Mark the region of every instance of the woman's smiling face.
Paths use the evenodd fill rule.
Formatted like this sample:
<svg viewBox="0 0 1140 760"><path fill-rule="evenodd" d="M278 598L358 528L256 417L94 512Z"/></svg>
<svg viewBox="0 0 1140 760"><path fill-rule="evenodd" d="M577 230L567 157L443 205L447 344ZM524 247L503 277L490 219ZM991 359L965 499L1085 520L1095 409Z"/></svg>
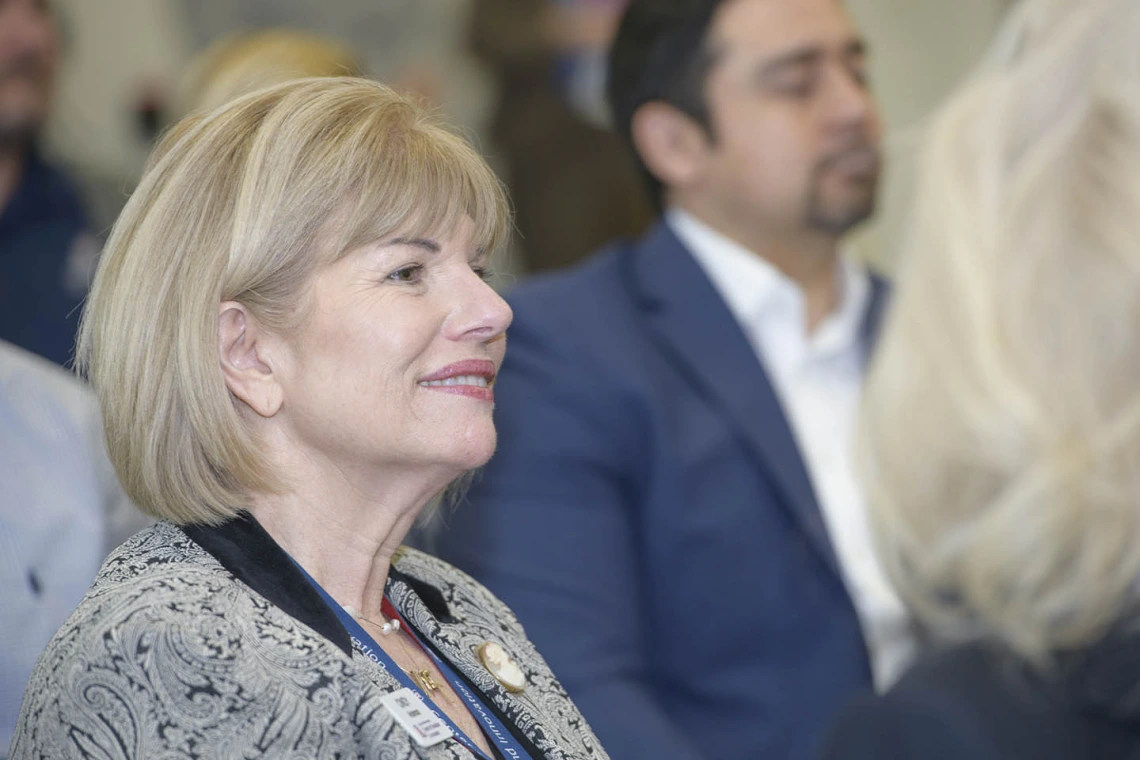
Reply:
<svg viewBox="0 0 1140 760"><path fill-rule="evenodd" d="M472 224L466 218L447 234L431 238L394 236L345 255L315 275L308 316L289 341L291 356L281 380L289 435L305 449L347 469L436 468L458 472L483 465L495 450L496 436L493 420L493 382L505 354L505 332L513 317L509 305L483 281L487 255L471 244Z"/></svg>

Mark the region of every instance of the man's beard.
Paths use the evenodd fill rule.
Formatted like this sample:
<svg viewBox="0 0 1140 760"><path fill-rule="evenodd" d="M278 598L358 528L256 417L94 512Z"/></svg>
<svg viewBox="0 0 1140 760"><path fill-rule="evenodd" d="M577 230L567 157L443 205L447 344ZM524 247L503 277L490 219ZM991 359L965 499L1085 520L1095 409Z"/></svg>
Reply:
<svg viewBox="0 0 1140 760"><path fill-rule="evenodd" d="M864 182L865 186L857 193L852 190L852 196L841 201L829 201L824 197L823 186L827 174L835 163L853 154L876 150L872 146L864 144L850 147L824 157L816 166L811 177L806 208L806 220L808 228L831 235L842 236L874 214L879 173L878 167Z"/></svg>
<svg viewBox="0 0 1140 760"><path fill-rule="evenodd" d="M39 117L26 114L6 114L0 111L0 153L17 152L22 152L32 143L42 127L42 121Z"/></svg>
<svg viewBox="0 0 1140 760"><path fill-rule="evenodd" d="M25 147L41 129L45 117L44 108L4 108L2 95L0 95L0 152ZM27 55L8 62L0 68L0 91L13 80L24 79L27 85L38 89L45 101L50 95L52 80L51 66L39 55Z"/></svg>

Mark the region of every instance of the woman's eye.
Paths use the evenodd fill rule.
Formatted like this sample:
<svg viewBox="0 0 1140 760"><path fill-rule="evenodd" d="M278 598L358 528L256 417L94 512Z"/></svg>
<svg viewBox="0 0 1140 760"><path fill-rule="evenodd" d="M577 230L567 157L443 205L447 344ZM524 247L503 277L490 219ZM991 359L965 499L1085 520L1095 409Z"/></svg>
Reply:
<svg viewBox="0 0 1140 760"><path fill-rule="evenodd" d="M492 280L492 275L488 268L481 266L472 265L472 270L479 278L485 282Z"/></svg>
<svg viewBox="0 0 1140 760"><path fill-rule="evenodd" d="M422 274L423 266L418 264L406 266L396 270L389 275L387 279L402 283L415 283L419 281Z"/></svg>

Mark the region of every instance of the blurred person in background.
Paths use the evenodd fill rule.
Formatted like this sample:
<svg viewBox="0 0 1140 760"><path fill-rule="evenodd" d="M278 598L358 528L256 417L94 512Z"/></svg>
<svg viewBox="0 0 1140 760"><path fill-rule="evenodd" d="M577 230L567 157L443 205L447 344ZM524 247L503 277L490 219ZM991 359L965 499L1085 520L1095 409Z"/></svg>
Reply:
<svg viewBox="0 0 1140 760"><path fill-rule="evenodd" d="M70 361L78 322L78 311L99 251L97 240L89 234L80 201L69 180L46 161L37 148L37 137L48 115L61 54L61 40L51 6L47 0L0 0L0 337L61 365Z"/></svg>
<svg viewBox="0 0 1140 760"><path fill-rule="evenodd" d="M474 0L471 22L471 50L493 71L499 87L499 100L490 129L492 139L504 155L505 171L515 205L525 267L534 272L572 264L608 240L640 234L652 219L652 211L633 161L609 126L604 87L605 54L626 0Z"/></svg>
<svg viewBox="0 0 1140 760"><path fill-rule="evenodd" d="M879 168L880 123L867 81L864 43L838 0L632 0L610 54L609 93L618 128L633 145L663 216L641 241L615 245L568 272L534 278L512 292L511 351L498 380L500 449L438 540L443 555L481 580L511 604L613 756L625 759L808 758L842 702L873 681L888 684L912 653L910 619L873 558L862 498L851 473L849 448L863 369L885 296L885 284L839 251L842 239L873 212Z"/></svg>
<svg viewBox="0 0 1140 760"><path fill-rule="evenodd" d="M41 657L27 688L11 751L14 758L116 757L238 757L606 760L606 754L509 609L462 572L400 544L416 516L445 486L488 459L497 443L492 411L511 310L484 280L489 260L509 236L508 204L502 185L476 151L412 100L367 79L311 78L260 90L181 121L165 135L110 237L84 313L78 358L99 398L111 458L132 500L162 522L125 543L107 560L92 588Z"/></svg>
<svg viewBox="0 0 1140 760"><path fill-rule="evenodd" d="M178 109L182 116L192 111L209 111L235 98L262 88L292 80L311 77L364 76L364 68L348 47L332 39L297 30L283 29L270 29L226 38L210 46L193 60L179 92Z"/></svg>
<svg viewBox="0 0 1140 760"><path fill-rule="evenodd" d="M868 381L860 450L878 548L895 584L941 646L924 656L887 695L859 699L844 712L822 756L831 760L1022 760L1140 758L1140 244L1140 5L1133 0L1031 0L1016 7L983 67L934 119L922 163L915 222L896 299Z"/></svg>
<svg viewBox="0 0 1140 760"><path fill-rule="evenodd" d="M38 656L90 586L107 552L148 522L123 494L105 450L97 404L89 388L54 363L0 340L0 587L3 599L0 616L0 758L6 754L19 711L21 697Z"/></svg>
<svg viewBox="0 0 1140 760"><path fill-rule="evenodd" d="M177 0L193 44L204 48L235 34L243 35L266 29L284 28L302 30L328 40L335 40L349 48L370 76L403 92L413 92L438 105L449 120L479 134L486 119L489 79L465 50L465 34L472 0L342 0L332 3L309 0Z"/></svg>

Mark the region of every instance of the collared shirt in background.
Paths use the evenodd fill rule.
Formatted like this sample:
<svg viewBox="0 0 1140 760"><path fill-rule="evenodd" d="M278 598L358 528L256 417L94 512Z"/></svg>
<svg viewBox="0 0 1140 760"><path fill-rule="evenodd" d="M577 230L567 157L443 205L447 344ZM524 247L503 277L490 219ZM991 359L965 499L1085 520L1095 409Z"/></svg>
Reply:
<svg viewBox="0 0 1140 760"><path fill-rule="evenodd" d="M702 267L749 339L777 394L812 483L851 597L857 610L870 653L876 685L880 690L893 682L913 657L915 645L908 615L876 559L862 495L854 474L852 448L866 358L863 327L870 299L871 284L868 272L845 256L840 256L841 305L808 334L804 296L797 284L757 254L732 241L683 210L675 208L667 212L666 222Z"/></svg>
<svg viewBox="0 0 1140 760"><path fill-rule="evenodd" d="M0 611L0 757L5 756L17 718L24 689L39 654L86 593L109 549L149 522L126 498L106 457L97 405L89 389L57 365L0 340L0 581L4 602Z"/></svg>

